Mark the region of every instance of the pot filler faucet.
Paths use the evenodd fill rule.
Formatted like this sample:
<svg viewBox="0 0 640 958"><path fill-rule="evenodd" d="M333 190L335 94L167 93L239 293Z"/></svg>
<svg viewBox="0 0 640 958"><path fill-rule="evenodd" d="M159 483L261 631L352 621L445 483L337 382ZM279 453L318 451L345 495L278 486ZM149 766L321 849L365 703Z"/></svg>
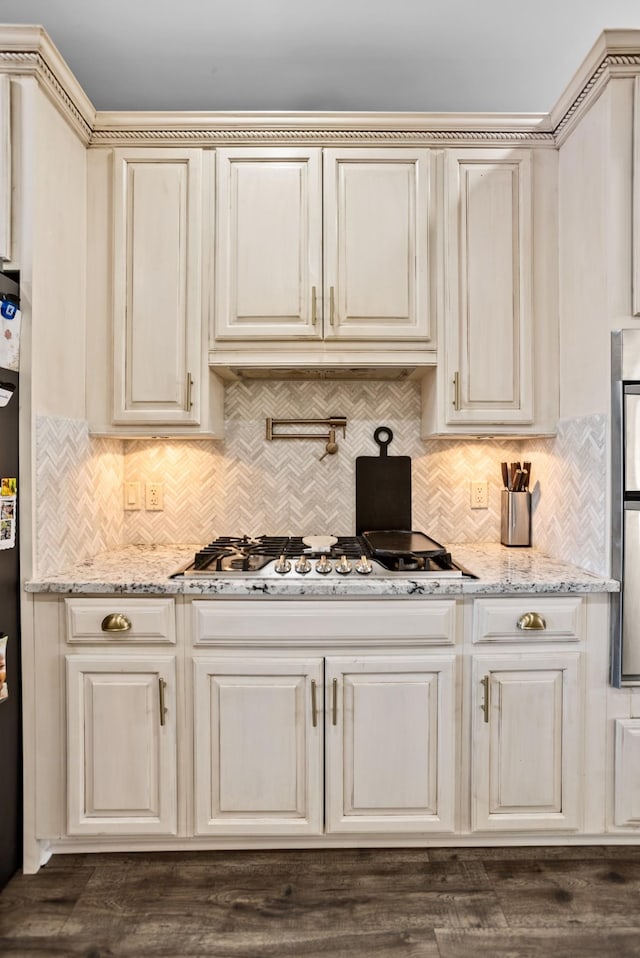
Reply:
<svg viewBox="0 0 640 958"><path fill-rule="evenodd" d="M266 419L266 439L270 441L278 439L286 439L321 440L326 443L324 453L320 458L320 462L328 455L333 455L337 453L339 448L336 437L337 430L341 429L344 438L346 434L347 418L342 416L333 416L326 418L304 419L279 419L270 417ZM328 429L327 433L312 432L306 433L286 431L277 433L275 429L282 428L288 430L292 427L301 427L310 425L324 427Z"/></svg>

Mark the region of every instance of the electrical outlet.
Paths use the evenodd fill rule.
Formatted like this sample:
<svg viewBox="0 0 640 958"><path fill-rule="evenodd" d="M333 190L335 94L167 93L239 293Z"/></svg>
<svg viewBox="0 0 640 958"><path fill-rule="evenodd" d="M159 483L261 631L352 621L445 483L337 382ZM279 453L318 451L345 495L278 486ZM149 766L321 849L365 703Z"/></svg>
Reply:
<svg viewBox="0 0 640 958"><path fill-rule="evenodd" d="M128 511L139 510L141 509L141 486L140 482L135 481L133 482L125 482L124 487L124 510Z"/></svg>
<svg viewBox="0 0 640 958"><path fill-rule="evenodd" d="M484 509L488 508L488 485L487 481L481 481L475 480L470 482L470 503L472 509Z"/></svg>
<svg viewBox="0 0 640 958"><path fill-rule="evenodd" d="M148 511L163 511L163 485L159 482L148 482L145 486L145 509Z"/></svg>

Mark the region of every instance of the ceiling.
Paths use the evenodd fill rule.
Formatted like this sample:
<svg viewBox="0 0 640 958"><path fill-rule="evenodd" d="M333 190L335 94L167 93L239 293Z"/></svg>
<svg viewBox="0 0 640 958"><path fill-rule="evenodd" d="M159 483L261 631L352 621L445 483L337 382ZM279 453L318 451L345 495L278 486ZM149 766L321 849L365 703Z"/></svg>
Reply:
<svg viewBox="0 0 640 958"><path fill-rule="evenodd" d="M0 0L0 23L37 23L45 28L98 110L320 111L363 110L450 112L549 112L603 28L640 28L640 0L391 0L156 0Z"/></svg>

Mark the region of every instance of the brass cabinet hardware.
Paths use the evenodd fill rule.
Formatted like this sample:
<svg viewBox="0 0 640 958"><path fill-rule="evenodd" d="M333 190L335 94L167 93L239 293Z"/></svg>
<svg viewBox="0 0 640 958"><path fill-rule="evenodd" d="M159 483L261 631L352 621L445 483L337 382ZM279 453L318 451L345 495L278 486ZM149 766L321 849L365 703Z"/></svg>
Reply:
<svg viewBox="0 0 640 958"><path fill-rule="evenodd" d="M526 612L517 621L517 628L524 631L542 631L546 629L546 622L542 615L536 612Z"/></svg>
<svg viewBox="0 0 640 958"><path fill-rule="evenodd" d="M460 376L458 370L454 374L453 381L454 393L452 402L455 410L459 411L461 407L460 396Z"/></svg>
<svg viewBox="0 0 640 958"><path fill-rule="evenodd" d="M485 723L489 723L490 691L490 678L488 674L482 678L481 683L484 692L483 699L481 706Z"/></svg>
<svg viewBox="0 0 640 958"><path fill-rule="evenodd" d="M330 288L330 325L333 326L335 325L335 291L333 285Z"/></svg>
<svg viewBox="0 0 640 958"><path fill-rule="evenodd" d="M318 712L317 711L317 686L316 681L312 679L311 682L311 697L312 719L312 723L313 727L317 727Z"/></svg>
<svg viewBox="0 0 640 958"><path fill-rule="evenodd" d="M313 326L317 325L317 290L316 286L312 286L311 307L311 321Z"/></svg>
<svg viewBox="0 0 640 958"><path fill-rule="evenodd" d="M325 453L319 458L323 460L327 455L333 455L338 452L339 447L336 438L336 430L342 430L342 436L346 436L347 418L342 416L333 416L325 418L305 419L276 419L270 417L266 419L266 439L270 441L278 439L301 439L305 440L318 439L325 442ZM307 425L320 426L327 428L329 432L323 433L292 432L288 431L279 432L275 430L282 426L286 431L290 427Z"/></svg>
<svg viewBox="0 0 640 958"><path fill-rule="evenodd" d="M165 691L167 684L163 678L159 676L158 678L160 722L161 727L166 725L166 717L167 709L165 705Z"/></svg>
<svg viewBox="0 0 640 958"><path fill-rule="evenodd" d="M193 408L192 390L194 382L190 372L188 371L186 381L186 403L185 407L188 412Z"/></svg>
<svg viewBox="0 0 640 958"><path fill-rule="evenodd" d="M337 708L338 690L337 688L338 682L337 678L334 678L332 682L332 723L335 727L337 724Z"/></svg>
<svg viewBox="0 0 640 958"><path fill-rule="evenodd" d="M121 613L111 613L104 617L101 623L101 631L109 633L122 633L130 631L132 627L131 623L127 616Z"/></svg>

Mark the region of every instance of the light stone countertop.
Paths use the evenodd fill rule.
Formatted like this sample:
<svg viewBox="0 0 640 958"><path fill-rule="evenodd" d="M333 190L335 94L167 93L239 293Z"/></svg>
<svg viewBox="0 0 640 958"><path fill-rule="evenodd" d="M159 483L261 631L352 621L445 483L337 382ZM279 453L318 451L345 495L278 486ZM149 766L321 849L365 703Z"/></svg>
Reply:
<svg viewBox="0 0 640 958"><path fill-rule="evenodd" d="M170 574L190 563L200 544L130 546L96 555L62 571L27 581L25 588L30 593L207 595L232 597L369 596L488 595L594 593L619 591L619 582L550 557L533 548L509 548L493 543L448 545L453 560L478 578L430 579L395 573L387 577L331 576L322 580L284 577L276 580L238 575L213 579L171 579Z"/></svg>

